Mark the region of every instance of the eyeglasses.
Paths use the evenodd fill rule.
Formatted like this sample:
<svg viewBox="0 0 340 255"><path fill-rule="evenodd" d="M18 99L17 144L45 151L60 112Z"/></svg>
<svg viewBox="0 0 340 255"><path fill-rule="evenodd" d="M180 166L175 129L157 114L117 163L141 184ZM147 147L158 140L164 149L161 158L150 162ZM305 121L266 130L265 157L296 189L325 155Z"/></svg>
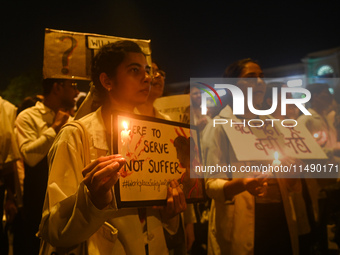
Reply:
<svg viewBox="0 0 340 255"><path fill-rule="evenodd" d="M76 82L67 83L65 82L60 82L60 83L62 86L69 85L75 90L77 90L78 89L77 84Z"/></svg>
<svg viewBox="0 0 340 255"><path fill-rule="evenodd" d="M71 84L72 88L76 90L78 89L77 85L78 84L74 82L74 83Z"/></svg>
<svg viewBox="0 0 340 255"><path fill-rule="evenodd" d="M166 73L162 70L156 69L158 70L153 70L153 77L157 76L158 75L162 76L164 79L166 77Z"/></svg>

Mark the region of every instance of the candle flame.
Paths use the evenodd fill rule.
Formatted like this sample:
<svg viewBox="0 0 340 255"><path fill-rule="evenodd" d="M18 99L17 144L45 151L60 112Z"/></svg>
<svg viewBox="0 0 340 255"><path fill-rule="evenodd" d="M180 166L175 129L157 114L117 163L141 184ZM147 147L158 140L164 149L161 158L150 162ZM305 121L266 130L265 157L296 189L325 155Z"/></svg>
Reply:
<svg viewBox="0 0 340 255"><path fill-rule="evenodd" d="M128 126L127 122L125 121L123 121L122 124L125 130L127 130Z"/></svg>
<svg viewBox="0 0 340 255"><path fill-rule="evenodd" d="M274 159L277 160L278 160L279 154L276 150L274 153Z"/></svg>

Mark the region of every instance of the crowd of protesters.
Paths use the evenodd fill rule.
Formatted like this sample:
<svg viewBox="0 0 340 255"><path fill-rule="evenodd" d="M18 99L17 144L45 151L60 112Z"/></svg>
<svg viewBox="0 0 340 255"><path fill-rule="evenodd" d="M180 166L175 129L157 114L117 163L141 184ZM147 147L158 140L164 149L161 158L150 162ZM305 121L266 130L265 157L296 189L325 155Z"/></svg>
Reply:
<svg viewBox="0 0 340 255"><path fill-rule="evenodd" d="M112 122L108 121L112 112L123 111L171 121L171 118L154 107L155 100L163 95L166 74L155 61L150 67L140 47L132 41L117 41L103 46L92 60L91 73L94 97L98 101L90 102L85 99L83 104L91 104L88 111L74 125L74 109L79 92L76 79L43 79L43 95L27 98L17 107L0 97L0 218L5 211L5 224L0 224L0 254L31 254L228 254L286 254L336 254L338 248L329 248L331 240L335 246L340 245L339 211L336 199L339 191L337 179L271 178L206 178L205 183L206 201L187 205L183 189L178 180L170 180L168 189L166 206L159 208L150 207L118 209L112 189L119 177L119 170L127 160L108 146ZM259 161L239 162L223 127L213 128L213 118L221 118L238 120L258 118L246 106L244 115L234 115L232 111L233 102L225 99L223 107L217 111L212 108L205 117L201 113L201 90L193 85L190 90L190 124L197 126L201 141L202 163L208 165L245 164L254 165L263 163ZM310 109L311 116L302 115L296 107L287 107L287 116L281 116L280 107L267 118L281 119L285 118L294 119L306 126L328 158L327 163L339 164L338 109L337 104L327 84L315 83L306 86L311 93ZM251 78L249 82L238 82L238 86L246 96L249 87L253 89L253 104L256 109L268 109L272 104L272 88L287 87L284 81L266 84L263 70L257 61L250 59L242 59L228 66L223 74L224 78ZM177 152L189 157L190 140L176 143ZM83 149L83 144L89 140L89 153ZM289 161L302 164L301 160L294 158ZM186 165L189 173L191 163L189 158Z"/></svg>

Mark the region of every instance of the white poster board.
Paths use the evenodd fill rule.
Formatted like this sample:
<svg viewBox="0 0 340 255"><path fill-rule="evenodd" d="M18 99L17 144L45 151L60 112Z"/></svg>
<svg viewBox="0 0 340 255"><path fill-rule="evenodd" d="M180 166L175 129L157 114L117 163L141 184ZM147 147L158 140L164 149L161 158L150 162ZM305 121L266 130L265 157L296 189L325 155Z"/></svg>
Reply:
<svg viewBox="0 0 340 255"><path fill-rule="evenodd" d="M285 127L280 124L282 122L265 121L261 127L250 127L256 125L255 121L251 122L249 127L247 120L233 120L233 122L237 124L230 126L230 121L226 124L222 125L231 143L237 159L240 161L273 160L276 151L282 156L286 156L301 159L327 159L327 157L320 146L316 142L305 126L299 125L291 128ZM290 126L294 126L291 123Z"/></svg>
<svg viewBox="0 0 340 255"><path fill-rule="evenodd" d="M118 196L118 206L124 207L144 205L142 206L151 205L164 204L167 194L168 185L171 180L175 179L181 184L188 203L203 199L203 179L192 179L185 183L186 177L190 177L190 164L188 169L184 164L186 157L190 157L190 142L186 152L181 151L185 147L176 145L179 140L189 140L191 136L196 147L198 143L197 131L194 129L190 129L190 125L178 123L137 115L117 115L116 121L117 129L117 137L118 145L117 150L127 161L125 167L120 170L120 177L119 181L115 187L115 191ZM187 184L192 186L186 188Z"/></svg>
<svg viewBox="0 0 340 255"><path fill-rule="evenodd" d="M185 94L183 95L178 95L162 97L155 100L154 105L155 108L161 112L167 115L171 118L172 121L175 121L189 124L190 122L190 96L189 94Z"/></svg>

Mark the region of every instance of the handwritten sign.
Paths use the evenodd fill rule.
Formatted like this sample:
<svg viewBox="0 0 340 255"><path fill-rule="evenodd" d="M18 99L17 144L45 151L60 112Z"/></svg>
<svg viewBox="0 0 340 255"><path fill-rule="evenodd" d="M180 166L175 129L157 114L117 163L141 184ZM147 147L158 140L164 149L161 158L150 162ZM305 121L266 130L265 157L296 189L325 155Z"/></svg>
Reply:
<svg viewBox="0 0 340 255"><path fill-rule="evenodd" d="M162 97L155 100L154 105L155 108L161 112L167 115L171 118L171 120L184 123L190 123L190 109L189 111L190 103L190 96L189 94L185 94L183 95L178 95Z"/></svg>
<svg viewBox="0 0 340 255"><path fill-rule="evenodd" d="M120 172L120 178L115 188L116 193L119 194L118 203L121 207L164 204L167 196L168 183L175 178L181 186L187 199L187 202L192 202L203 198L203 184L201 179L190 178L190 167L194 158L197 162L198 158L190 157L191 153L191 148L197 147L198 141L197 133L196 129L190 129L190 125L151 118L143 116L129 116L117 115L117 129L118 153L122 154L127 160L125 167Z"/></svg>
<svg viewBox="0 0 340 255"><path fill-rule="evenodd" d="M43 72L44 78L69 78L73 76L79 79L90 79L89 75L86 71L86 55L85 36L81 34L76 33L58 32L57 31L45 30L44 53Z"/></svg>
<svg viewBox="0 0 340 255"><path fill-rule="evenodd" d="M274 151L278 151L282 155L284 155L300 159L326 159L327 157L321 148L316 142L308 130L302 125L298 125L294 127L285 127L273 121L263 121L256 127L250 127L255 126L255 122L249 126L244 122L233 120L238 124L228 125L224 125L223 127L230 141L236 156L239 161L268 160L273 160Z"/></svg>
<svg viewBox="0 0 340 255"><path fill-rule="evenodd" d="M91 80L90 73L90 67L92 58L101 46L120 40L130 40L135 42L139 45L146 56L147 61L150 66L152 62L151 59L150 40L144 40L111 36L88 33L83 33L67 31L63 30L45 29L44 53L43 70L43 74L44 78L71 78L81 80Z"/></svg>

